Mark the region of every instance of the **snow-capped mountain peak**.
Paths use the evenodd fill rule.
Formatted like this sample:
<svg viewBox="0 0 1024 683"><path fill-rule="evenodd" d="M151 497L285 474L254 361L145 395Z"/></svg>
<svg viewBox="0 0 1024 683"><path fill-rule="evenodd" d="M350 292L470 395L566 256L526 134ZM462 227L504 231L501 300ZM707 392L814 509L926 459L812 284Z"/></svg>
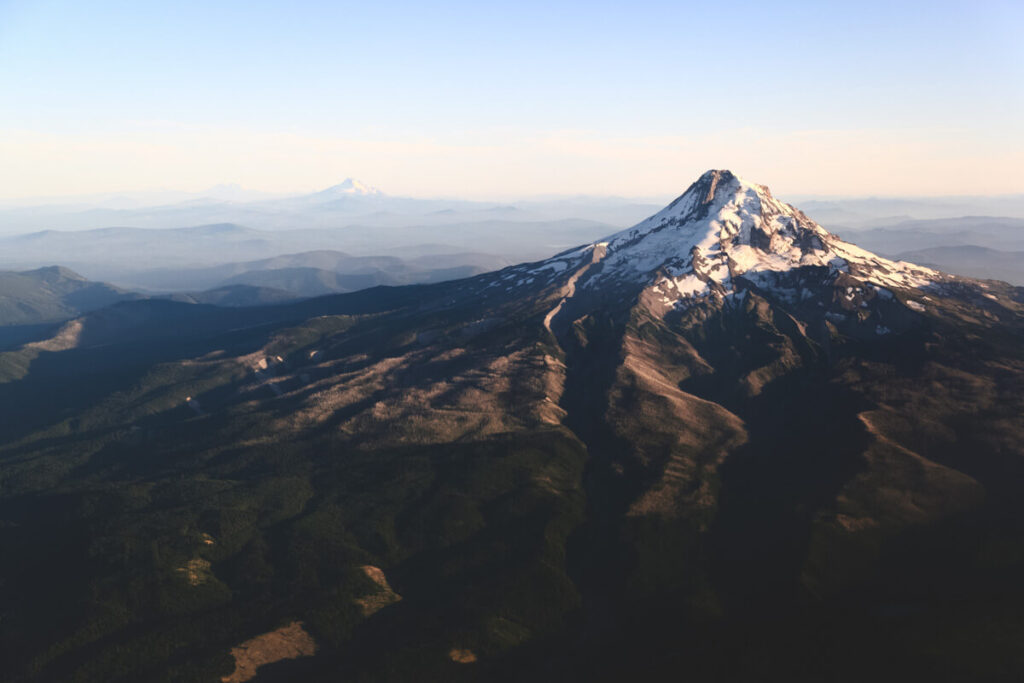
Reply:
<svg viewBox="0 0 1024 683"><path fill-rule="evenodd" d="M318 194L328 195L357 195L364 196L381 194L380 190L353 178L346 178L342 183L329 187Z"/></svg>
<svg viewBox="0 0 1024 683"><path fill-rule="evenodd" d="M843 328L843 334L875 337L906 329L912 317L936 308L941 300L952 297L982 305L999 305L998 297L987 291L988 285L902 261L891 261L838 238L794 207L775 198L767 187L747 182L727 170L707 171L673 202L654 215L603 240L576 248L539 262L510 267L485 278L482 289L490 295L521 297L539 288L554 286L555 303L544 318L545 327L558 334L595 311L634 310L635 306L661 319L672 313L681 314L688 320L702 320L715 309L747 310L748 305L779 306L786 316L798 310L803 319Z"/></svg>
<svg viewBox="0 0 1024 683"><path fill-rule="evenodd" d="M774 198L767 187L747 182L726 169L708 171L664 209L635 226L611 236L599 271L587 284L595 287L605 278L624 279L656 286L666 303L714 294L727 295L751 285L770 286L782 275L807 267L823 268L834 274L842 272L882 287L921 287L941 276L935 271L901 262L893 262L840 240L795 208Z"/></svg>

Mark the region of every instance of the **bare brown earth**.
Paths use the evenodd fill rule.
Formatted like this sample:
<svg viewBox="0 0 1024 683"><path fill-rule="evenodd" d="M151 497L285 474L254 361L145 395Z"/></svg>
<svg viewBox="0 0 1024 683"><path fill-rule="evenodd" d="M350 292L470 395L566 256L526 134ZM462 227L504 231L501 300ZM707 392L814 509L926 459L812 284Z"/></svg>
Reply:
<svg viewBox="0 0 1024 683"><path fill-rule="evenodd" d="M76 319L69 322L62 327L55 336L47 340L26 344L25 348L52 352L70 349L75 347L79 340L82 330L83 324L81 320Z"/></svg>
<svg viewBox="0 0 1024 683"><path fill-rule="evenodd" d="M355 603L359 606L364 617L369 617L384 608L401 600L401 596L392 590L382 570L377 567L367 565L360 568L364 573L377 587L376 591L356 599Z"/></svg>
<svg viewBox="0 0 1024 683"><path fill-rule="evenodd" d="M273 631L257 636L232 649L231 654L235 660L235 669L232 674L221 678L222 683L241 683L253 679L257 674L260 667L280 661L314 655L317 648L313 639L305 630L301 622L296 621Z"/></svg>

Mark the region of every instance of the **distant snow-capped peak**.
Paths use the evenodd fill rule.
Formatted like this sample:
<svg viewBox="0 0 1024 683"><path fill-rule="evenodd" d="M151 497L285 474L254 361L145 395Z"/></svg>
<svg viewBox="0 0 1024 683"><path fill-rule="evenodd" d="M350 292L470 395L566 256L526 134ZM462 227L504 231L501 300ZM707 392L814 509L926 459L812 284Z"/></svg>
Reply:
<svg viewBox="0 0 1024 683"><path fill-rule="evenodd" d="M353 178L346 178L342 183L329 187L320 194L345 195L376 195L381 194L380 190Z"/></svg>

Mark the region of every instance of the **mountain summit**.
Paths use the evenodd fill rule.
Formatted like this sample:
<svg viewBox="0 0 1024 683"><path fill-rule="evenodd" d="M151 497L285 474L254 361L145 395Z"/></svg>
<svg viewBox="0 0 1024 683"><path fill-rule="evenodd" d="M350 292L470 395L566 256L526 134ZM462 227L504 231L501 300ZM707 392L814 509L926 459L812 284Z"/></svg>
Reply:
<svg viewBox="0 0 1024 683"><path fill-rule="evenodd" d="M887 259L846 242L814 222L798 209L773 197L768 187L748 182L727 170L709 170L664 209L636 225L600 241L538 263L521 266L504 272L514 290L526 287L540 278L556 279L566 269L576 272L572 290L548 322L566 324L595 308L608 309L611 300L627 304L638 303L657 317L679 315L696 306L728 307L739 305L752 293L834 325L846 325L848 334L887 334L902 317L902 310L925 311L931 297L963 288L965 280L909 263ZM975 300L986 295L985 286L974 286Z"/></svg>
<svg viewBox="0 0 1024 683"><path fill-rule="evenodd" d="M330 187L316 194L327 196L332 195L344 196L349 195L367 196L381 194L380 190L353 178L347 178L341 183Z"/></svg>
<svg viewBox="0 0 1024 683"><path fill-rule="evenodd" d="M776 286L782 274L805 268L824 268L831 277L846 273L881 286L923 286L940 277L935 271L881 258L844 241L822 228L799 210L774 198L766 186L749 183L725 169L708 171L663 210L634 227L613 235L608 241L604 272L632 279L647 279L656 269L661 274L656 283L670 302L713 294L726 295L745 288L737 280L746 280L748 285Z"/></svg>

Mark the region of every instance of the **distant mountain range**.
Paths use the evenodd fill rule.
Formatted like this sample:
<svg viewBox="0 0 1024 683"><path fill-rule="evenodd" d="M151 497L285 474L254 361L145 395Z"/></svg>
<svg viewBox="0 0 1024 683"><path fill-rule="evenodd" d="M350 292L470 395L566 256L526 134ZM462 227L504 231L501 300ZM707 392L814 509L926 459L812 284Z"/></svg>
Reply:
<svg viewBox="0 0 1024 683"><path fill-rule="evenodd" d="M178 195L153 195L150 199L163 199L160 203L144 204L145 194L137 198L97 197L92 204L86 197L72 203L16 204L0 205L0 236L44 230L83 230L117 226L166 229L192 225L236 223L262 230L335 229L351 226L396 227L483 223L498 220L521 222L553 222L570 219L598 222L618 226L632 223L657 209L657 205L634 200L610 197L584 197L526 200L513 204L498 202L413 198L388 195L352 178L324 190L302 195L267 197L246 194L237 188L224 188L210 196Z"/></svg>
<svg viewBox="0 0 1024 683"><path fill-rule="evenodd" d="M508 260L496 255L469 253L442 253L403 259L397 256L355 256L334 250L316 250L245 262L236 262L198 268L162 268L135 274L134 279L138 286L152 290L181 290L185 285L194 288L208 288L236 284L271 286L302 296L344 292L382 284L394 285L437 281L469 276L510 265Z"/></svg>
<svg viewBox="0 0 1024 683"><path fill-rule="evenodd" d="M1024 219L981 216L964 216L959 218L901 221L860 230L846 232L867 247L888 253L897 253L911 250L936 247L981 246L997 250L1024 251Z"/></svg>
<svg viewBox="0 0 1024 683"><path fill-rule="evenodd" d="M1003 251L970 245L962 246L934 247L903 252L896 257L902 260L910 261L952 273L975 278L1000 280L1019 286L1024 286L1024 251Z"/></svg>
<svg viewBox="0 0 1024 683"><path fill-rule="evenodd" d="M615 229L607 224L581 220L569 219L552 221L489 221L396 227L351 227L334 230L327 229L282 231L258 230L230 223L167 229L113 228L68 232L44 231L0 238L0 268L19 270L60 263L94 279L110 281L129 288L186 289L194 285L175 277L173 271L187 272L234 263L271 259L287 254L315 251L339 251L362 256L395 255L407 259L444 256L445 268L474 264L451 259L452 254L477 254L471 260L505 264L533 258L608 234Z"/></svg>
<svg viewBox="0 0 1024 683"><path fill-rule="evenodd" d="M158 269L141 273L137 277L147 291L132 291L106 283L91 281L67 268L55 266L20 272L0 271L0 348L30 340L50 328L46 326L72 319L84 313L122 301L146 298L168 298L179 302L225 306L255 306L352 291L378 286L433 282L462 278L507 266L508 262L500 257L474 253L436 254L405 260L395 256L355 257L338 251L316 251L284 255L262 260L188 269ZM176 231L187 236L235 236L240 233L231 226L210 226L208 230ZM151 290L168 290L174 294L161 294ZM107 231L105 235L120 235L120 231Z"/></svg>
<svg viewBox="0 0 1024 683"><path fill-rule="evenodd" d="M965 216L995 216L1024 218L1024 194L986 197L925 197L913 198L883 197L841 198L830 199L793 197L805 212L815 220L833 230L863 229L893 224L909 220L927 220L957 218Z"/></svg>
<svg viewBox="0 0 1024 683"><path fill-rule="evenodd" d="M946 271L970 277L1004 280L1013 284L1024 285L1024 219L976 216L925 220L908 220L861 230L846 231L845 234L864 246L899 259L927 264Z"/></svg>

